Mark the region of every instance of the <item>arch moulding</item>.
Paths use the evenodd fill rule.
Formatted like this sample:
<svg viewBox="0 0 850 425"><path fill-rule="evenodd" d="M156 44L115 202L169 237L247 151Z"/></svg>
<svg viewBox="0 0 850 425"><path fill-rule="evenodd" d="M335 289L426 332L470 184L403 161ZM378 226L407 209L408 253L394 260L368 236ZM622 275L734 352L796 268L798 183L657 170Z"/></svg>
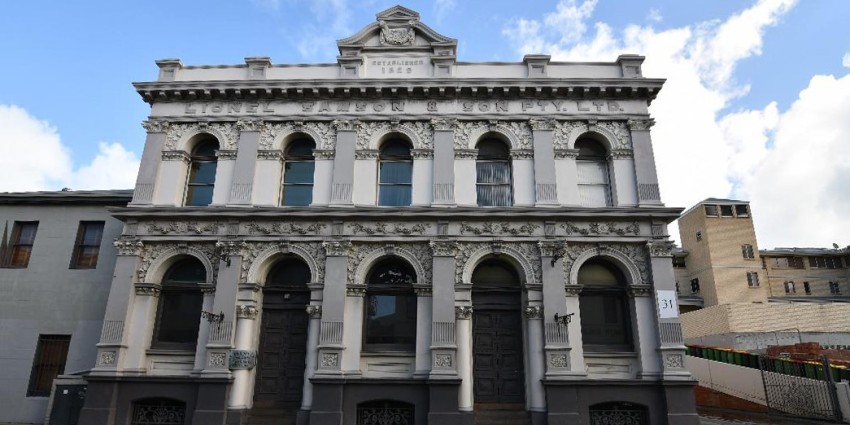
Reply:
<svg viewBox="0 0 850 425"><path fill-rule="evenodd" d="M271 268L275 261L276 257L288 255L293 255L306 263L310 269L311 277L311 283L318 283L318 270L316 260L304 249L296 245L282 244L276 246L272 246L259 253L250 266L246 278L248 283L259 283L264 286L267 273Z"/></svg>
<svg viewBox="0 0 850 425"><path fill-rule="evenodd" d="M593 258L602 258L611 261L621 269L626 277L629 286L634 285L648 284L650 282L643 282L641 276L640 272L632 260L625 254L613 248L608 247L606 248L591 248L584 251L578 255L572 263L571 268L568 272L568 284L573 285L578 285L577 277L580 267L587 261Z"/></svg>
<svg viewBox="0 0 850 425"><path fill-rule="evenodd" d="M422 285L423 284L430 285L430 282L426 281L426 277L424 269L417 256L407 249L400 247L394 247L391 251L384 247L379 247L369 252L363 259L357 267L352 284L366 285L366 277L369 270L381 259L394 256L401 258L408 262L414 269L417 279L416 284Z"/></svg>
<svg viewBox="0 0 850 425"><path fill-rule="evenodd" d="M476 267L487 257L494 255L498 255L500 259L504 257L514 266L519 266L518 274L520 275L523 285L536 284L534 276L533 268L529 259L524 256L520 251L512 247L503 245L498 248L489 245L480 248L472 253L463 267L462 278L462 283L470 283L472 275Z"/></svg>
<svg viewBox="0 0 850 425"><path fill-rule="evenodd" d="M196 258L203 264L206 274L206 283L214 283L214 277L213 265L205 253L195 248L189 247L187 248L173 248L166 250L161 253L152 261L147 273L145 275L144 283L160 284L165 273L171 265L178 261L181 256L191 256Z"/></svg>

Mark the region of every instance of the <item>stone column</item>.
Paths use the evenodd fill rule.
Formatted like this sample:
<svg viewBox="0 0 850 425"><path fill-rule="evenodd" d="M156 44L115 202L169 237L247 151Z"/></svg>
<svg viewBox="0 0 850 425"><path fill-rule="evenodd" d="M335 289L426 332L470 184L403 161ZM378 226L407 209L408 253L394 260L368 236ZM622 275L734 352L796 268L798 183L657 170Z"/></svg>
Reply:
<svg viewBox="0 0 850 425"><path fill-rule="evenodd" d="M315 374L317 367L317 355L318 351L319 335L322 313L322 305L311 304L307 307L306 311L310 318L308 325L308 334L306 355L305 362L305 372L302 396L302 402L301 411L308 411L312 408L313 390L310 380Z"/></svg>
<svg viewBox="0 0 850 425"><path fill-rule="evenodd" d="M652 287L647 284L633 285L628 288L628 296L632 299L633 311L632 322L636 327L635 347L638 352L641 369L640 376L654 379L658 379L660 374L660 364L657 350L658 346L657 321L653 304L653 298Z"/></svg>
<svg viewBox="0 0 850 425"><path fill-rule="evenodd" d="M658 324L657 334L658 338L657 342L660 346L660 365L665 380L674 379L691 379L690 374L685 368L684 360L685 350L678 308L678 301L676 297L674 272L672 266L672 251L673 243L665 239L655 239L647 243L650 257L653 285L655 292L657 314L653 315Z"/></svg>
<svg viewBox="0 0 850 425"><path fill-rule="evenodd" d="M434 151L427 149L414 149L412 152L413 159L412 182L412 206L430 206L432 202L432 194L434 186L433 181L433 165Z"/></svg>
<svg viewBox="0 0 850 425"><path fill-rule="evenodd" d="M253 186L255 178L255 169L258 162L257 158L260 133L263 123L260 121L237 121L236 126L239 130L239 137L237 154L233 172L228 204L239 206L249 206L253 204L252 195L254 190Z"/></svg>
<svg viewBox="0 0 850 425"><path fill-rule="evenodd" d="M454 187L454 196L457 206L477 206L477 191L476 187L477 177L476 167L477 149L454 149L454 174L455 178Z"/></svg>
<svg viewBox="0 0 850 425"><path fill-rule="evenodd" d="M349 241L331 241L323 243L326 253L325 281L322 296L323 311L320 324L318 351L318 368L316 372L316 376L337 376L341 374L342 359L345 346L343 342L343 336L344 322L346 318L347 278L348 255L351 245ZM350 323L351 327L361 328L360 322ZM357 355L359 362L359 351Z"/></svg>
<svg viewBox="0 0 850 425"><path fill-rule="evenodd" d="M167 121L150 120L142 122L142 125L147 132L147 135L132 200L130 205L149 205L153 203L156 179L159 168L162 148L165 142L167 130L170 126Z"/></svg>
<svg viewBox="0 0 850 425"><path fill-rule="evenodd" d="M378 204L378 164L377 164L379 152L376 150L368 150L364 149L355 151L354 178L354 182L359 183L353 189L353 202L355 205L374 206Z"/></svg>
<svg viewBox="0 0 850 425"><path fill-rule="evenodd" d="M228 203L232 189L233 175L238 152L234 150L220 150L215 153L218 159L216 170L215 184L213 189L213 193L211 205L223 206ZM185 177L184 179L184 189L185 191ZM179 205L182 205L182 199Z"/></svg>
<svg viewBox="0 0 850 425"><path fill-rule="evenodd" d="M576 325L572 320L578 317L578 310L568 311L566 303L565 277L563 261L566 245L564 241L546 240L538 243L541 253L543 288L543 310L545 314L543 318L545 349L546 376L548 380L570 374L570 351L569 328ZM554 320L557 314L558 321Z"/></svg>
<svg viewBox="0 0 850 425"><path fill-rule="evenodd" d="M156 188L153 199L153 205L172 206L182 206L184 201L190 156L185 151L163 151L161 154L161 162L156 182Z"/></svg>
<svg viewBox="0 0 850 425"><path fill-rule="evenodd" d="M253 188L253 205L258 206L278 206L280 203L280 199L282 176L282 162L283 158L281 150L258 150L256 158L256 169Z"/></svg>
<svg viewBox="0 0 850 425"><path fill-rule="evenodd" d="M554 151L558 198L559 203L563 205L576 206L580 204L578 188L577 167L576 159L578 155L578 150L572 149L559 149Z"/></svg>
<svg viewBox="0 0 850 425"><path fill-rule="evenodd" d="M342 369L343 373L348 375L360 373L360 356L362 348L364 305L364 299L366 290L365 285L353 284L348 284L346 290L346 295L344 311L344 321L350 325L346 327L346 331L343 336L344 351L342 355Z"/></svg>
<svg viewBox="0 0 850 425"><path fill-rule="evenodd" d="M515 149L511 151L513 179L513 189L512 187L514 206L533 206L536 201L535 197L534 150L521 150Z"/></svg>
<svg viewBox="0 0 850 425"><path fill-rule="evenodd" d="M613 205L619 207L628 206L626 207L637 206L638 202L637 195L637 187L635 181L635 176L633 154L631 150L625 149L616 149L611 151L609 158Z"/></svg>
<svg viewBox="0 0 850 425"><path fill-rule="evenodd" d="M543 306L539 305L539 300L533 302L530 298L529 304L525 309L525 313L527 329L527 350L526 354L528 361L529 381L529 410L533 412L546 412L546 399L542 381L544 377L544 354L543 315L544 311Z"/></svg>
<svg viewBox="0 0 850 425"><path fill-rule="evenodd" d="M103 319L103 326L100 340L97 345L98 355L92 374L110 374L124 369L128 364L126 360L130 339L142 339L132 334L132 326L130 331L125 331L125 322L134 319L135 293L133 289L133 283L137 278L136 270L139 264L143 246L142 242L134 238L123 236L113 243L117 249L117 255L112 282Z"/></svg>
<svg viewBox="0 0 850 425"><path fill-rule="evenodd" d="M127 347L125 360L123 364L123 371L133 373L145 373L146 350L150 345L155 318L155 313L161 290L160 284L136 283L129 321L130 325L127 330L126 343Z"/></svg>
<svg viewBox="0 0 850 425"><path fill-rule="evenodd" d="M459 393L459 410L463 411L472 412L474 400L473 393L472 354L472 328L471 324L472 312L473 307L468 305L455 307L457 330L457 369L459 378L461 378L461 383Z"/></svg>
<svg viewBox="0 0 850 425"><path fill-rule="evenodd" d="M433 206L451 206L455 204L455 173L454 132L455 121L448 119L435 119L431 122L434 129L433 178Z"/></svg>
<svg viewBox="0 0 850 425"><path fill-rule="evenodd" d="M244 252L248 247L245 243L234 240L224 240L216 243L216 248L220 256L217 266L218 270L213 302L210 308L203 308L211 313L223 315L221 321L213 323L209 326L209 332L206 345L206 365L202 374L208 376L225 377L230 376L227 359L231 350L234 346L234 328L236 324L236 305L240 302L253 304L257 302L259 286L251 285L247 286L238 284L240 277Z"/></svg>
<svg viewBox="0 0 850 425"><path fill-rule="evenodd" d="M557 186L555 160L553 141L553 136L554 124L552 120L530 120L529 124L532 129L533 135L534 169L535 189L535 205L540 206L559 205Z"/></svg>
<svg viewBox="0 0 850 425"><path fill-rule="evenodd" d="M415 370L414 375L418 377L428 377L431 369L431 350L430 343L432 332L432 289L430 285L425 284L423 285L418 285L414 288L417 298L417 315L416 332L415 355Z"/></svg>
<svg viewBox="0 0 850 425"><path fill-rule="evenodd" d="M213 327L211 322L207 318L202 316L197 318L200 322L195 352L194 372L200 372L206 369L207 364L214 366L219 364L218 356L215 356L208 361L207 356L207 345L209 341L210 332ZM203 294L202 311L212 313L216 289L214 283L199 284Z"/></svg>
<svg viewBox="0 0 850 425"><path fill-rule="evenodd" d="M331 200L331 189L333 180L335 151L331 150L314 150L315 167L313 191L313 198L311 206L327 206Z"/></svg>
<svg viewBox="0 0 850 425"><path fill-rule="evenodd" d="M256 320L259 314L259 310L255 305L245 304L239 304L236 308L236 329L235 348L231 354L230 365L233 376L233 381L228 404L228 409L249 409L252 403L251 370L256 366L256 356L254 340L256 325Z"/></svg>
<svg viewBox="0 0 850 425"><path fill-rule="evenodd" d="M335 121L334 124L336 128L336 139L335 152L333 162L333 177L330 204L336 206L352 206L352 197L356 139L356 123L353 121Z"/></svg>
<svg viewBox="0 0 850 425"><path fill-rule="evenodd" d="M435 240L430 243L433 261L432 270L431 357L432 358L430 379L448 378L453 379L457 377L458 362L456 340L455 295L455 264L456 242L447 240Z"/></svg>
<svg viewBox="0 0 850 425"><path fill-rule="evenodd" d="M567 312L573 312L576 314L570 318L570 323L567 327L567 339L569 346L569 355L566 359L561 356L554 358L555 363L555 368L566 368L569 375L586 375L586 367L583 350L583 341L581 333L580 310L579 295L581 291L581 285L573 284L569 281L565 287L565 307ZM550 357L549 362L554 361Z"/></svg>
<svg viewBox="0 0 850 425"><path fill-rule="evenodd" d="M654 120L648 118L639 120L629 120L628 124L631 134L631 138L634 155L634 165L637 183L639 204L641 206L648 205L652 206L663 205L661 201L655 162L650 134L650 129L654 124Z"/></svg>

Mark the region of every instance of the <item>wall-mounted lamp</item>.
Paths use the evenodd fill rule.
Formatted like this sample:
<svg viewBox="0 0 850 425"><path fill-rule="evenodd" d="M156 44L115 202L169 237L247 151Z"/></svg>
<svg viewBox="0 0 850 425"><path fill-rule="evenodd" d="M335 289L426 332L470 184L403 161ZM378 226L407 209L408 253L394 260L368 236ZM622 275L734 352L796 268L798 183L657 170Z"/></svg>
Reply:
<svg viewBox="0 0 850 425"><path fill-rule="evenodd" d="M201 317L205 319L210 323L220 323L223 321L224 317L224 313L220 312L219 314L215 314L210 312L204 311L201 312Z"/></svg>

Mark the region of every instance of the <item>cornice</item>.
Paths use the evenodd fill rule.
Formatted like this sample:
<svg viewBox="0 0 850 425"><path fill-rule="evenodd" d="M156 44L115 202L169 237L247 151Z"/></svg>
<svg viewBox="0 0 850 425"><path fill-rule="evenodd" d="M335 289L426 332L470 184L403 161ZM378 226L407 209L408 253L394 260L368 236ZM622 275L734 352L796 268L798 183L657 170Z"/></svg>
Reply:
<svg viewBox="0 0 850 425"><path fill-rule="evenodd" d="M398 98L414 97L451 98L471 97L482 98L548 98L583 99L596 96L608 99L637 99L654 100L666 80L641 78L561 79L552 78L538 79L519 78L503 79L472 78L466 79L439 79L426 78L409 80L369 79L295 80L231 80L152 82L138 82L133 85L146 103L177 101L216 100L289 99L297 100L312 99Z"/></svg>

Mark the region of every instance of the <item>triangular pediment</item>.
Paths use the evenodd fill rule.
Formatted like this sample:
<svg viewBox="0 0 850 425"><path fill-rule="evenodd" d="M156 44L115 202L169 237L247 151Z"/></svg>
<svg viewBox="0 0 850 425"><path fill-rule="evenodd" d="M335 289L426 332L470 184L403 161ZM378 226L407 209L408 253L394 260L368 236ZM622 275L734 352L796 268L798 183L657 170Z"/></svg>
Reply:
<svg viewBox="0 0 850 425"><path fill-rule="evenodd" d="M368 25L352 36L338 41L340 53L344 55L350 55L352 50L370 49L374 48L383 50L392 49L406 49L411 48L419 50L434 47L434 44L452 48L452 55L457 44L457 40L440 34L421 22L419 13L410 9L397 5L381 12L376 15L376 21Z"/></svg>
<svg viewBox="0 0 850 425"><path fill-rule="evenodd" d="M418 21L420 17L419 13L412 10L404 7L400 5L396 5L377 14L376 16L378 20L416 20Z"/></svg>

